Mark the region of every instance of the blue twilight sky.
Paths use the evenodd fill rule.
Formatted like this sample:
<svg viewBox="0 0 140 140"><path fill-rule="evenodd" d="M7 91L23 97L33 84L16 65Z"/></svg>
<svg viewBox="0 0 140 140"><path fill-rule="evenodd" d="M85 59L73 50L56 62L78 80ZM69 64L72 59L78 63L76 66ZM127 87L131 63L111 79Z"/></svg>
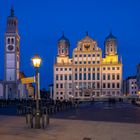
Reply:
<svg viewBox="0 0 140 140"><path fill-rule="evenodd" d="M103 49L104 47L103 45L105 37L108 35L111 30L118 40L118 50L120 55L122 55L123 63L123 77L135 74L136 70L136 66L140 61L140 0L0 0L0 57L1 55L0 64L0 79L3 79L4 62L4 34L6 26L6 21L7 17L10 13L11 4L13 5L15 10L15 14L18 18L19 24L19 32L21 39L20 45L21 59L21 71L25 72L27 76L32 76L34 71L30 60L33 55L37 53L42 57L43 61L42 65L40 69L41 77L41 87L48 88L48 85L54 81L52 81L53 75L53 66L54 58L57 53L57 41L61 36L63 30L66 37L70 40L71 44L70 50L72 55L72 51L76 46L77 41L85 36L85 31L89 31L89 35L98 42L99 47Z"/></svg>

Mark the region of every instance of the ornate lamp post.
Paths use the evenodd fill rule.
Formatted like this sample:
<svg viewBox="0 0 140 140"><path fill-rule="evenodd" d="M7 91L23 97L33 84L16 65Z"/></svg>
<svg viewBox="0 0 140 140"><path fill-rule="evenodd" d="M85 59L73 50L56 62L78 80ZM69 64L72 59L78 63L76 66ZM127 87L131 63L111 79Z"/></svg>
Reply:
<svg viewBox="0 0 140 140"><path fill-rule="evenodd" d="M36 105L35 120L35 128L40 128L40 113L39 104L40 94L39 96L40 91L39 86L40 88L39 83L39 68L41 64L41 60L42 61L38 54L37 54L31 59L33 64L33 65L35 69L35 73L36 85Z"/></svg>

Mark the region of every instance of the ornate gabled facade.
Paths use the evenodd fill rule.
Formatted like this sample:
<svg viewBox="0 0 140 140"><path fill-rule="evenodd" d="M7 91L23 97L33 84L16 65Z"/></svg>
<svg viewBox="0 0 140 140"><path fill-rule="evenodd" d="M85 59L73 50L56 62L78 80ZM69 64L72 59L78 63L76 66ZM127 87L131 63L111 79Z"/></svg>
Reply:
<svg viewBox="0 0 140 140"><path fill-rule="evenodd" d="M114 37L111 32L108 37L105 40L105 56L103 59L102 55L102 51L100 47L99 49L97 42L91 38L88 34L82 40L78 41L77 46L73 51L73 54L71 59L69 56L69 49L70 45L69 41L64 35L59 39L58 44L58 55L56 59L56 61L54 65L54 100L68 100L72 98L76 99L85 100L90 100L94 98L94 97L109 96L120 96L121 94L122 82L122 63L119 61L117 51L117 41L115 37ZM63 41L63 45L59 45L62 43Z"/></svg>

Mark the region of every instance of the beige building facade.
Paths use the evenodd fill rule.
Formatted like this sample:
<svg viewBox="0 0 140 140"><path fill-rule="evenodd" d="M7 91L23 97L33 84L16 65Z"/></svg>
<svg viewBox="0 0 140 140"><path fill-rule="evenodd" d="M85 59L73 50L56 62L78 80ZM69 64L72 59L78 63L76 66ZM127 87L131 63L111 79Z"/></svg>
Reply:
<svg viewBox="0 0 140 140"><path fill-rule="evenodd" d="M91 100L96 97L108 97L112 96L117 97L122 95L122 63L119 59L117 51L117 39L110 33L108 37L107 36L104 43L105 49L104 57L101 55L103 54L101 48L98 47L97 41L93 39L87 34L86 35L82 40L78 41L77 46L73 51L73 54L71 59L69 56L70 41L63 35L58 41L58 54L56 58L56 61L54 65L54 97L53 95L54 100L68 100L72 99L87 100Z"/></svg>

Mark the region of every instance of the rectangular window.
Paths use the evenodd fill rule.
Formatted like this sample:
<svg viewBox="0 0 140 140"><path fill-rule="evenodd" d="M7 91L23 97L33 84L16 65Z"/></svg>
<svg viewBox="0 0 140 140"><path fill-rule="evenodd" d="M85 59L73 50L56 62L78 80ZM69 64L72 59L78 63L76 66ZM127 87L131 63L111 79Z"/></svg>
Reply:
<svg viewBox="0 0 140 140"><path fill-rule="evenodd" d="M86 71L86 68L84 68L84 71Z"/></svg>
<svg viewBox="0 0 140 140"><path fill-rule="evenodd" d="M56 68L56 71L58 71L58 68Z"/></svg>
<svg viewBox="0 0 140 140"><path fill-rule="evenodd" d="M69 68L69 71L71 71L71 68Z"/></svg>
<svg viewBox="0 0 140 140"><path fill-rule="evenodd" d="M90 53L89 55L88 53L88 57L91 57Z"/></svg>
<svg viewBox="0 0 140 140"><path fill-rule="evenodd" d="M94 64L95 64L95 61L91 62Z"/></svg>
<svg viewBox="0 0 140 140"><path fill-rule="evenodd" d="M67 75L65 75L65 80L67 80Z"/></svg>
<svg viewBox="0 0 140 140"><path fill-rule="evenodd" d="M63 84L61 82L60 87L61 88L63 88Z"/></svg>
<svg viewBox="0 0 140 140"><path fill-rule="evenodd" d="M65 68L65 71L67 71L67 68Z"/></svg>
<svg viewBox="0 0 140 140"><path fill-rule="evenodd" d="M108 80L110 80L110 74L108 74Z"/></svg>
<svg viewBox="0 0 140 140"><path fill-rule="evenodd" d="M77 61L75 61L75 64L77 64Z"/></svg>
<svg viewBox="0 0 140 140"><path fill-rule="evenodd" d="M69 80L72 80L72 76L70 74L69 76Z"/></svg>
<svg viewBox="0 0 140 140"><path fill-rule="evenodd" d="M118 73L117 75L117 80L121 79L120 78L120 75Z"/></svg>
<svg viewBox="0 0 140 140"><path fill-rule="evenodd" d="M112 80L115 80L115 74L112 74Z"/></svg>
<svg viewBox="0 0 140 140"><path fill-rule="evenodd" d="M106 84L108 85L108 88L110 88L110 83Z"/></svg>
<svg viewBox="0 0 140 140"><path fill-rule="evenodd" d="M112 70L115 70L115 67L112 67Z"/></svg>
<svg viewBox="0 0 140 140"><path fill-rule="evenodd" d="M104 82L103 84L103 88L106 88L106 84Z"/></svg>
<svg viewBox="0 0 140 140"><path fill-rule="evenodd" d="M89 62L88 60L88 64L91 64L90 60Z"/></svg>
<svg viewBox="0 0 140 140"><path fill-rule="evenodd" d="M63 68L60 68L60 71L63 71Z"/></svg>
<svg viewBox="0 0 140 140"><path fill-rule="evenodd" d="M95 88L95 83L92 83L92 88Z"/></svg>
<svg viewBox="0 0 140 140"><path fill-rule="evenodd" d="M79 71L82 71L82 68L80 68Z"/></svg>
<svg viewBox="0 0 140 140"><path fill-rule="evenodd" d="M100 86L100 83L97 83L97 87L99 90Z"/></svg>
<svg viewBox="0 0 140 140"><path fill-rule="evenodd" d="M84 57L86 57L86 54L84 54Z"/></svg>
<svg viewBox="0 0 140 140"><path fill-rule="evenodd" d="M93 54L92 57L95 57L95 54Z"/></svg>
<svg viewBox="0 0 140 140"><path fill-rule="evenodd" d="M79 64L82 64L82 61L80 61Z"/></svg>
<svg viewBox="0 0 140 140"><path fill-rule="evenodd" d="M56 76L56 80L59 80L59 78L57 74Z"/></svg>
<svg viewBox="0 0 140 140"><path fill-rule="evenodd" d="M84 64L86 64L86 61L84 61Z"/></svg>
<svg viewBox="0 0 140 140"><path fill-rule="evenodd" d="M88 80L91 80L91 75L92 74L88 73Z"/></svg>
<svg viewBox="0 0 140 140"><path fill-rule="evenodd" d="M82 80L82 73L79 73L79 80Z"/></svg>
<svg viewBox="0 0 140 140"><path fill-rule="evenodd" d="M60 75L60 80L63 80L63 75Z"/></svg>
<svg viewBox="0 0 140 140"><path fill-rule="evenodd" d="M74 56L77 57L77 55Z"/></svg>
<svg viewBox="0 0 140 140"><path fill-rule="evenodd" d="M117 84L117 88L120 88L120 84L118 82Z"/></svg>
<svg viewBox="0 0 140 140"><path fill-rule="evenodd" d="M97 73L97 80L100 80L100 73Z"/></svg>
<svg viewBox="0 0 140 140"><path fill-rule="evenodd" d="M104 68L103 66L103 70L106 70L105 66Z"/></svg>
<svg viewBox="0 0 140 140"><path fill-rule="evenodd" d="M99 62L101 61L97 61L97 64L101 63Z"/></svg>
<svg viewBox="0 0 140 140"><path fill-rule="evenodd" d="M107 75L103 74L103 80L106 80L106 76Z"/></svg>
<svg viewBox="0 0 140 140"><path fill-rule="evenodd" d="M97 54L97 57L100 57L100 54Z"/></svg>
<svg viewBox="0 0 140 140"><path fill-rule="evenodd" d="M75 80L77 80L77 73L75 73Z"/></svg>
<svg viewBox="0 0 140 140"><path fill-rule="evenodd" d="M79 56L80 57L82 57L81 53Z"/></svg>
<svg viewBox="0 0 140 140"><path fill-rule="evenodd" d="M59 88L59 86L60 85L56 84L56 88Z"/></svg>
<svg viewBox="0 0 140 140"><path fill-rule="evenodd" d="M84 73L84 80L86 80L86 73Z"/></svg>
<svg viewBox="0 0 140 140"><path fill-rule="evenodd" d="M92 80L95 80L95 73L92 73Z"/></svg>
<svg viewBox="0 0 140 140"><path fill-rule="evenodd" d="M115 83L112 83L112 88L115 88Z"/></svg>

